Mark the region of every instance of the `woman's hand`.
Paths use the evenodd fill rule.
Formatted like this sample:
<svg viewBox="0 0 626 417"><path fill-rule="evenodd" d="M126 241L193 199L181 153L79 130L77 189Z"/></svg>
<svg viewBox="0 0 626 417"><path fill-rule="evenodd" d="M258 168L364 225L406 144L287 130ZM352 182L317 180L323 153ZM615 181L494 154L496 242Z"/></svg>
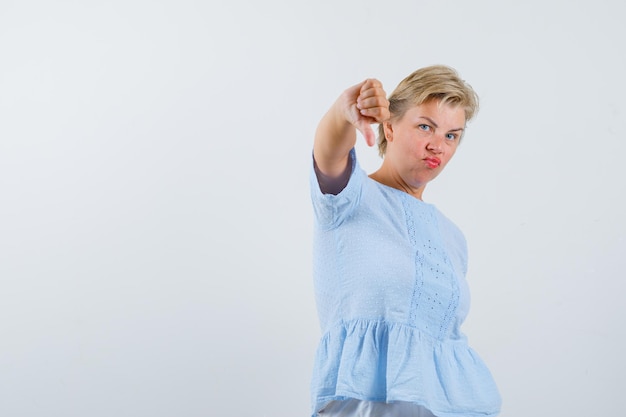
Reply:
<svg viewBox="0 0 626 417"><path fill-rule="evenodd" d="M389 102L386 97L386 94L382 86L381 82L376 79L366 79L366 80L347 89L342 95L337 104L341 106L341 110L346 120L356 128L363 136L367 144L372 147L375 144L376 136L371 126L374 123L381 123L389 119L390 115L389 108Z"/></svg>

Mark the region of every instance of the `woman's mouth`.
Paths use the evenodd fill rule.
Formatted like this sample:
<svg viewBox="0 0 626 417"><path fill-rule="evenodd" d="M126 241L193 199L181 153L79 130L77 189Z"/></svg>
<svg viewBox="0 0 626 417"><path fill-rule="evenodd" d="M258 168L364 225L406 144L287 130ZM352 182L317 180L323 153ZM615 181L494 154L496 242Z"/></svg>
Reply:
<svg viewBox="0 0 626 417"><path fill-rule="evenodd" d="M427 157L429 158L425 158L424 160L426 164L429 168L434 169L440 166L441 165L441 161L439 158L433 157Z"/></svg>

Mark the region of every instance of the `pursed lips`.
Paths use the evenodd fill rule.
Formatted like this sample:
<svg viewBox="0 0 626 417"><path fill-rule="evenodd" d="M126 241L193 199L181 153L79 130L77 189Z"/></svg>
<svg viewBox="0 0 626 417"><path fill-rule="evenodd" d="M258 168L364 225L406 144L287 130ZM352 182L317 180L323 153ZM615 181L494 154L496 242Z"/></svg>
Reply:
<svg viewBox="0 0 626 417"><path fill-rule="evenodd" d="M424 160L429 168L433 168L433 169L438 167L441 165L441 161L439 158L435 157L426 157L428 158L424 158Z"/></svg>

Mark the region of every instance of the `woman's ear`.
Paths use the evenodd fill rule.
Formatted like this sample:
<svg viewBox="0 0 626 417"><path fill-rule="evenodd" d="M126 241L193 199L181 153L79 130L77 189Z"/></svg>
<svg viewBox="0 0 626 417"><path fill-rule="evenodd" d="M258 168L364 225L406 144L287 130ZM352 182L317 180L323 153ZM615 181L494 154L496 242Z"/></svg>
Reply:
<svg viewBox="0 0 626 417"><path fill-rule="evenodd" d="M383 126L386 140L390 142L393 140L393 129L391 124L389 121L385 121L384 123L383 121Z"/></svg>

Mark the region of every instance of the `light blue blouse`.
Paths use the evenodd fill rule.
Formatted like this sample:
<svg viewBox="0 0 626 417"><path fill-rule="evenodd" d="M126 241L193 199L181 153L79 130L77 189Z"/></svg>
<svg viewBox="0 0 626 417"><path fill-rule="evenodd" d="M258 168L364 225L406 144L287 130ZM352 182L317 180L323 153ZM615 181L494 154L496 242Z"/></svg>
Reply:
<svg viewBox="0 0 626 417"><path fill-rule="evenodd" d="M311 168L311 193L315 221L313 272L318 313L323 334L317 350L311 384L312 416L330 401L352 398L371 401L408 401L424 406L440 417L497 416L500 408L500 397L495 383L486 365L470 347L460 328L469 310L469 292L465 278L467 270L467 249L462 232L436 208L401 191L381 184L369 178L360 167L352 150L352 172L348 185L338 195L322 194L315 173Z"/></svg>

